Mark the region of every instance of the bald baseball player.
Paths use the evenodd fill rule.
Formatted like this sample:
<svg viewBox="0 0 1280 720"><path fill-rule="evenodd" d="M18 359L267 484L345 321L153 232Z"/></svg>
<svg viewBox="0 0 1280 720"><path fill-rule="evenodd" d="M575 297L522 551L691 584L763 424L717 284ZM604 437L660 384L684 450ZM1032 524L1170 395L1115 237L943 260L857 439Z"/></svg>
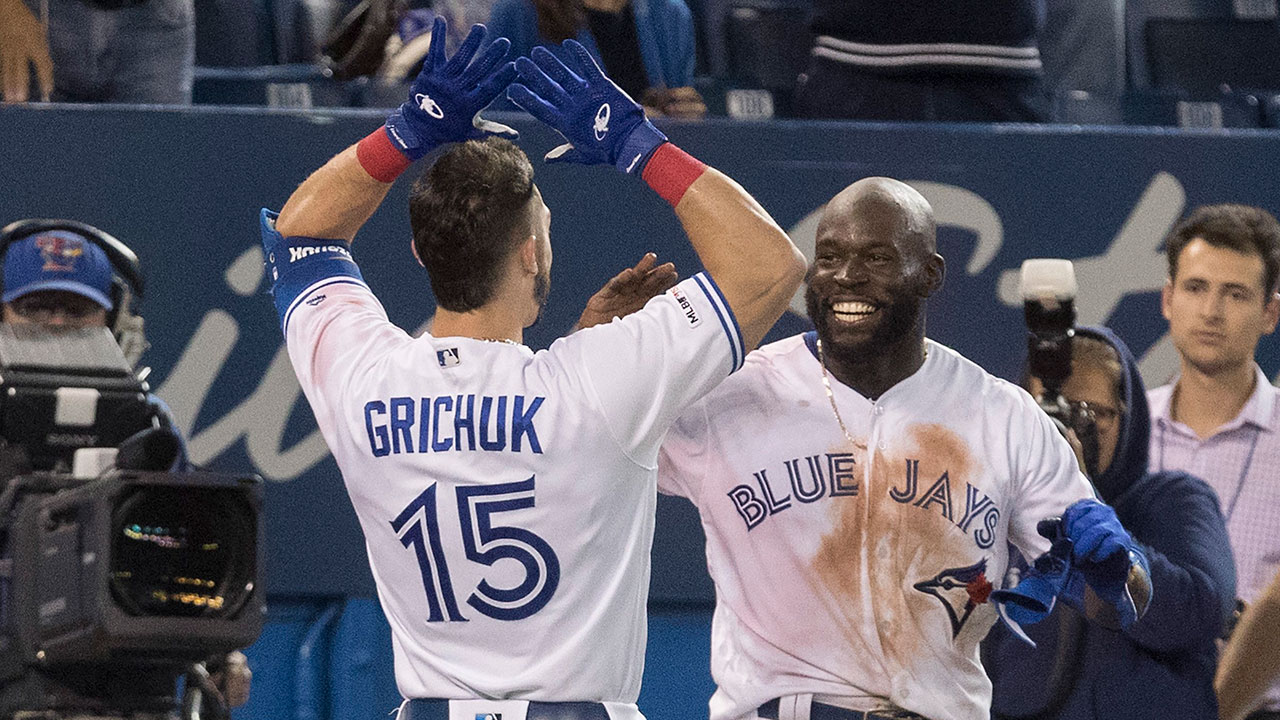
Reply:
<svg viewBox="0 0 1280 720"><path fill-rule="evenodd" d="M743 369L683 413L662 445L659 489L691 500L700 510L717 601L712 628L712 673L718 687L710 703L710 720L754 719L813 720L904 718L987 720L992 687L979 661L979 643L998 616L990 597L1005 573L1009 541L1033 559L1051 547L1037 532L1037 522L1058 515L1075 547L1074 566L1087 579L1113 591L1129 574L1133 543L1107 507L1098 503L1068 444L1026 391L990 375L954 351L925 338L926 301L943 285L946 264L936 251L934 217L928 202L910 186L888 178L868 178L852 184L829 202L817 230L815 257L807 275L806 308L817 330L772 343L750 354Z"/></svg>
<svg viewBox="0 0 1280 720"><path fill-rule="evenodd" d="M486 135L512 132L477 115L517 76L504 38L485 44L483 27L476 26L451 60L444 59L444 23L437 19L429 54L407 100L380 129L320 167L294 192L278 216L263 211L263 238L289 357L339 468L362 527L380 601L392 628L396 682L404 698L399 720L608 720L634 720L642 670L659 443L677 414L735 371L783 311L802 279L805 262L782 230L736 183L673 146L576 43L569 42L570 68L543 50L518 62L521 81L507 92L568 139L547 160L609 164L643 179L671 204L707 270L679 283L624 320L578 333L536 353L523 344L523 332L539 315L550 284L550 218L527 158L513 143ZM409 206L414 252L428 270L437 308L431 332L415 339L391 323L352 258L348 245L402 171L432 149L441 152L412 188Z"/></svg>

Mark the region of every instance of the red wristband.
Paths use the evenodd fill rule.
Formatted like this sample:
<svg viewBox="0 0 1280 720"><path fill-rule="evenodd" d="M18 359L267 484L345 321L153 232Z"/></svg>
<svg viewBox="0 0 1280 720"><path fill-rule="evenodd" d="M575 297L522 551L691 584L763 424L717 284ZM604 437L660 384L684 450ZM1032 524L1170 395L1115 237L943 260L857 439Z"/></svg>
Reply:
<svg viewBox="0 0 1280 720"><path fill-rule="evenodd" d="M665 142L655 150L643 169L642 177L648 185L673 207L677 205L693 182L699 178L707 168L705 164L685 152L670 142Z"/></svg>
<svg viewBox="0 0 1280 720"><path fill-rule="evenodd" d="M357 143L357 157L363 169L374 179L386 183L392 182L411 165L412 161L393 145L384 128L379 128Z"/></svg>

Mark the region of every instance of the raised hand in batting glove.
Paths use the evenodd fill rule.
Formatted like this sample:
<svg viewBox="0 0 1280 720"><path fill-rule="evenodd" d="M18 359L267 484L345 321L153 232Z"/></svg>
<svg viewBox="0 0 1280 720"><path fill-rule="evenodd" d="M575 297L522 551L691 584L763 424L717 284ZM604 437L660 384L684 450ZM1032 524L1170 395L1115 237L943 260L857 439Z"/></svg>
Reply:
<svg viewBox="0 0 1280 720"><path fill-rule="evenodd" d="M479 113L499 95L517 75L513 63L503 62L510 48L509 39L499 38L490 43L475 57L485 38L486 30L483 25L474 25L455 55L446 61L445 54L446 23L437 16L433 27L430 47L422 69L412 84L409 99L387 118L385 130L393 145L411 160L419 159L438 146L496 134L514 138L518 135L512 128L480 118Z"/></svg>
<svg viewBox="0 0 1280 720"><path fill-rule="evenodd" d="M543 47L534 48L530 58L520 58L515 61L520 80L507 89L509 99L564 136L569 142L554 149L546 155L546 162L572 162L586 164L612 164L628 174L639 174L653 151L668 139L648 121L642 108L605 75L586 49L575 40L564 40L572 67L566 65Z"/></svg>
<svg viewBox="0 0 1280 720"><path fill-rule="evenodd" d="M1072 573L1078 573L1090 589L1115 612L1115 622L1124 630L1144 614L1150 599L1150 571L1145 552L1120 523L1111 507L1095 500L1078 500L1066 510L1061 519L1062 534L1073 544ZM1084 598L1074 596L1084 588L1063 596L1074 605L1084 605ZM1070 583L1075 588L1081 583Z"/></svg>

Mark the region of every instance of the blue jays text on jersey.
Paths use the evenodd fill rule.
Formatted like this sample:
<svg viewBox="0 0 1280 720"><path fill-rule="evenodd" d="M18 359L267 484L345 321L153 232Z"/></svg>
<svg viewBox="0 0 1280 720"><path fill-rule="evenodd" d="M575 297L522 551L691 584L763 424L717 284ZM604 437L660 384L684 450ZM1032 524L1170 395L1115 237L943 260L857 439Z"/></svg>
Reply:
<svg viewBox="0 0 1280 720"><path fill-rule="evenodd" d="M535 425L535 417L545 400L544 396L459 394L428 397L399 396L365 402L363 413L370 449L375 458L395 454L462 451L543 453Z"/></svg>
<svg viewBox="0 0 1280 720"><path fill-rule="evenodd" d="M856 496L859 492L854 455L850 453L831 453L827 452L791 459L782 462L791 492L776 490L766 467L752 473L753 482L738 484L726 494L750 531L769 517L789 508L793 502L810 503L826 497ZM904 476L901 484L888 489L889 496L897 502L926 510L935 510L966 534L972 532L974 543L981 548L990 548L995 540L1001 511L990 497L965 481L963 511L958 513L959 498L953 501L950 474L945 470L925 488L919 478L919 459L904 460Z"/></svg>

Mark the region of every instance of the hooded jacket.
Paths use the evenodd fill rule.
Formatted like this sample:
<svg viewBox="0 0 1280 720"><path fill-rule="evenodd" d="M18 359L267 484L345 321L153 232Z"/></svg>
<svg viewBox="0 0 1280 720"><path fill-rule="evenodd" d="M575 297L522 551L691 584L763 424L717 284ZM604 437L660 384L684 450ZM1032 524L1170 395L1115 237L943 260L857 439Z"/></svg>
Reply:
<svg viewBox="0 0 1280 720"><path fill-rule="evenodd" d="M1150 564L1153 595L1146 614L1125 631L1107 629L1086 621L1078 612L1060 602L1046 621L1024 628L1038 646L1032 649L998 624L983 645L984 664L993 682L993 719L1033 719L1216 720L1219 711L1212 685L1217 655L1215 642L1232 610L1235 596L1235 571L1227 532L1216 494L1204 481L1180 471L1148 472L1150 416L1135 357L1115 334L1104 328L1078 328L1077 335L1097 338L1111 345L1121 358L1124 410L1113 462L1094 482L1101 499L1113 507L1125 528L1145 547Z"/></svg>

